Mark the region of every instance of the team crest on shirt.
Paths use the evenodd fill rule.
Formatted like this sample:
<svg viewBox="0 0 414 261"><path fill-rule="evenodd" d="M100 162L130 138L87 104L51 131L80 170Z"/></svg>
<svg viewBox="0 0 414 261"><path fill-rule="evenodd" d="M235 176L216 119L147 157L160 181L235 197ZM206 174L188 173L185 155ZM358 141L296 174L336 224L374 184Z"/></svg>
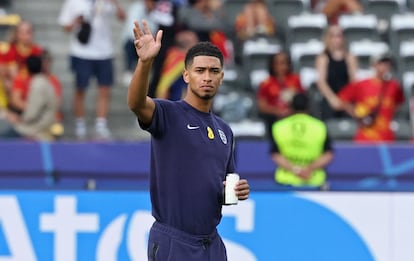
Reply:
<svg viewBox="0 0 414 261"><path fill-rule="evenodd" d="M218 131L220 138L224 144L227 144L227 138L225 134L222 130L219 129Z"/></svg>

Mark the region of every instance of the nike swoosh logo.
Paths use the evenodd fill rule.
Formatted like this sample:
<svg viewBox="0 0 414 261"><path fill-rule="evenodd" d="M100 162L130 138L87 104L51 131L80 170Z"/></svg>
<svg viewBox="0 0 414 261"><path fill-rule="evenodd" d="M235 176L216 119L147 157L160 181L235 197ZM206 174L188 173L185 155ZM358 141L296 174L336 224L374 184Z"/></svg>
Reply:
<svg viewBox="0 0 414 261"><path fill-rule="evenodd" d="M189 124L187 124L187 128L191 130L195 129L199 129L201 127L197 126L192 126Z"/></svg>

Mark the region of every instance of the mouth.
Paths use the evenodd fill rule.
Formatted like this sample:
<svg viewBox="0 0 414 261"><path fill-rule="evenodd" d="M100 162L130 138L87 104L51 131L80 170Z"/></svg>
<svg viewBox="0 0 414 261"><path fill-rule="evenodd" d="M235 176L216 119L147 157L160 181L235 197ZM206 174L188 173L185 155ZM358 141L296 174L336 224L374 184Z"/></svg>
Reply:
<svg viewBox="0 0 414 261"><path fill-rule="evenodd" d="M213 86L209 85L204 85L200 86L200 89L205 90L209 91L207 90L212 90L215 88Z"/></svg>

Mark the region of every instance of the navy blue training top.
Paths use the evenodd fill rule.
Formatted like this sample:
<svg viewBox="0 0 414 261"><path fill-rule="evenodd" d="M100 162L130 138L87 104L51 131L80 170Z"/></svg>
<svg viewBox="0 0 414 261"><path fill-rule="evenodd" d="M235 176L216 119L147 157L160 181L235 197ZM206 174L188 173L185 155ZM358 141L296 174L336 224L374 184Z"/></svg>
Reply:
<svg viewBox="0 0 414 261"><path fill-rule="evenodd" d="M206 235L212 233L220 222L223 197L223 183L226 173L234 172L233 139L233 134L229 126L221 119L212 113L205 113L197 110L184 101L174 101L154 99L156 106L151 124L147 128L140 126L152 134L151 147L150 191L152 206L152 214L157 221L194 235Z"/></svg>

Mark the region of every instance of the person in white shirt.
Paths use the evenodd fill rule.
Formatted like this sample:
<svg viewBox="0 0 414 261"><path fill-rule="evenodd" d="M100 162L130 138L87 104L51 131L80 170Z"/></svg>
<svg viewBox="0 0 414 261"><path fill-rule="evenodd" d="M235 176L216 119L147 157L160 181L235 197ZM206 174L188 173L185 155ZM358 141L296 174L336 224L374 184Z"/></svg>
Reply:
<svg viewBox="0 0 414 261"><path fill-rule="evenodd" d="M65 0L60 12L58 19L58 23L63 27L66 32L71 33L70 46L70 56L71 68L74 74L76 85L73 102L73 111L76 119L75 128L75 134L78 139L85 139L87 136L87 131L85 117L85 100L86 92L89 82L92 77L96 78L98 85L95 128L95 138L100 139L109 139L111 134L107 126L107 114L109 109L110 97L110 88L113 84L114 79L113 62L113 49L111 33L111 16L116 13L119 20L125 20L125 12L117 0ZM91 26L90 36L86 43L82 43L78 38L78 33L83 22L89 22Z"/></svg>

